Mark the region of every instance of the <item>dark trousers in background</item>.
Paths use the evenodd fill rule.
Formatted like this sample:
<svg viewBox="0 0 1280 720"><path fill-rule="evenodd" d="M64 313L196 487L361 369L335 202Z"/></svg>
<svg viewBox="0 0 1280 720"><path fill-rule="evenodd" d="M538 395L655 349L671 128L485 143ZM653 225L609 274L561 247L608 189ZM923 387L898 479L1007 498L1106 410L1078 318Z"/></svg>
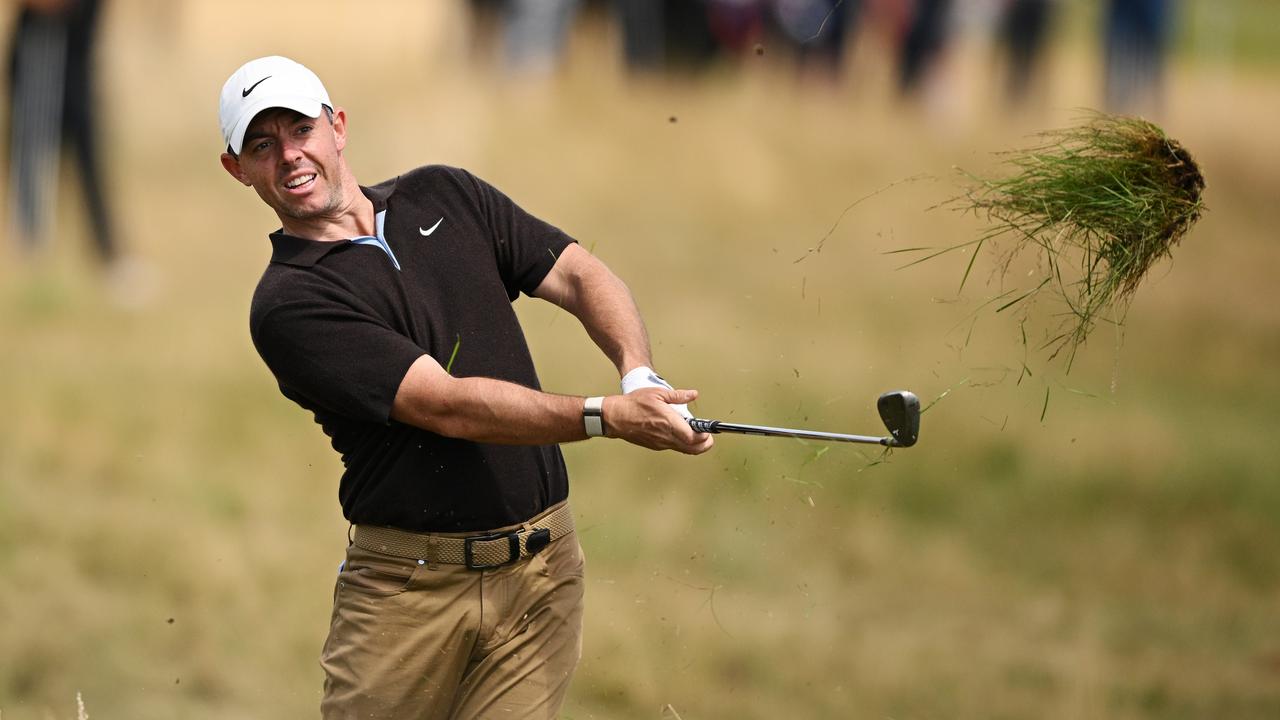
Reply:
<svg viewBox="0 0 1280 720"><path fill-rule="evenodd" d="M16 21L10 45L9 86L9 145L11 211L14 223L29 247L45 242L49 229L49 213L54 206L61 152L64 147L71 150L84 193L93 241L101 260L112 261L117 254L113 225L104 191L99 156L99 141L94 104L93 47L100 7L100 0L77 0L58 12L41 12L25 7Z"/></svg>

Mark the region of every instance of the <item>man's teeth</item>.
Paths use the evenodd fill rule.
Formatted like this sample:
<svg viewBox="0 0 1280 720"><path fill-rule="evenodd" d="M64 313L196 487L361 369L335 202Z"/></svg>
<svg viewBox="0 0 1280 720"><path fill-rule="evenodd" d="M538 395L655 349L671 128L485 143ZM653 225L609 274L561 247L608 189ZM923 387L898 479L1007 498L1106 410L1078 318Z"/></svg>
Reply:
<svg viewBox="0 0 1280 720"><path fill-rule="evenodd" d="M310 174L296 178L286 184L286 187L292 189L306 183L315 178L315 174Z"/></svg>

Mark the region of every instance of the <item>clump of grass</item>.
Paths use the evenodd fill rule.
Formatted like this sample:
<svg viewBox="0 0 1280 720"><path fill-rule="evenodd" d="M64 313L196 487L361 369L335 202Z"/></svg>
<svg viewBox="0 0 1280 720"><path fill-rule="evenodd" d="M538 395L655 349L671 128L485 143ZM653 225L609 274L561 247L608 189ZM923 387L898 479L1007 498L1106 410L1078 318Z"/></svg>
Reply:
<svg viewBox="0 0 1280 720"><path fill-rule="evenodd" d="M1041 133L1037 146L1001 154L1011 174L1001 178L984 178L965 173L970 182L964 193L947 204L956 209L985 216L993 226L976 240L933 253L916 263L962 247L974 246L960 285L963 289L980 248L995 242L1002 258L998 273L1005 279L1014 260L1030 252L1038 257L1042 281L1030 290L1011 290L1000 297L1016 296L999 307L999 312L1049 291L1061 299L1067 307L1062 323L1043 344L1055 355L1067 348L1069 361L1100 318L1121 324L1133 295L1150 268L1180 242L1203 212L1204 177L1189 152L1155 125L1142 119L1095 113L1081 126Z"/></svg>

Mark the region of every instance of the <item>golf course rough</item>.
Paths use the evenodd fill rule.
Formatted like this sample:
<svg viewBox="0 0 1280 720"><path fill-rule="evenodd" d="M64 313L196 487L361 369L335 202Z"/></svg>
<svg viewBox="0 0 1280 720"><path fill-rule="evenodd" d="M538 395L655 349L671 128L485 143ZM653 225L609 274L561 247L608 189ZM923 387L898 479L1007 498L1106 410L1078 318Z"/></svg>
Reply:
<svg viewBox="0 0 1280 720"><path fill-rule="evenodd" d="M973 245L973 251L960 284L964 287L981 246L992 243L1000 258L997 274L1005 281L1014 260L1028 253L1036 255L1039 285L1005 291L996 311L1002 311L1048 292L1066 304L1061 323L1048 333L1042 346L1056 356L1065 348L1068 365L1099 319L1121 324L1133 295L1150 268L1181 241L1205 209L1201 198L1206 182L1190 153L1155 124L1138 118L1092 113L1083 125L1040 133L1034 147L999 154L1010 174L1001 178L983 178L965 172L968 183L963 194L949 201L951 208L985 217L992 226L977 239L934 254Z"/></svg>

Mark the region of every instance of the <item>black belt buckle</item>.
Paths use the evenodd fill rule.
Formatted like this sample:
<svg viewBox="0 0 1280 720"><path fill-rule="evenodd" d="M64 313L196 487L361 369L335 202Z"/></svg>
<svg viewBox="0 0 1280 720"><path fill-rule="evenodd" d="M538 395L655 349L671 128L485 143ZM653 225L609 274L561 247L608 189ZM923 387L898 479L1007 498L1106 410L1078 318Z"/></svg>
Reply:
<svg viewBox="0 0 1280 720"><path fill-rule="evenodd" d="M547 547L552 541L550 528L538 528L529 533L526 537L525 544L526 552L530 555L535 555Z"/></svg>
<svg viewBox="0 0 1280 720"><path fill-rule="evenodd" d="M468 537L464 539L464 560L466 568L479 570L492 569L513 563L520 558L520 547L518 531L493 534L489 535ZM474 564L473 559L473 551L472 546L474 542L483 542L499 540L507 538L509 545L509 558L501 562L490 564Z"/></svg>

